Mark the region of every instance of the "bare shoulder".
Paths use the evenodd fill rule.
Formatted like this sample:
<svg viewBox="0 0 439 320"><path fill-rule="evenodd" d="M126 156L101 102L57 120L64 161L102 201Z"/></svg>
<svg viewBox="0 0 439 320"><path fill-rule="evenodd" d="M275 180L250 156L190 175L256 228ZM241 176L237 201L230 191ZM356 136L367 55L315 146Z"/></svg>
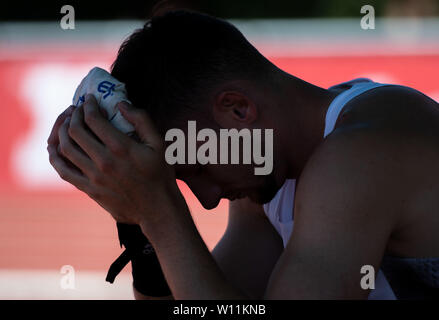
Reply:
<svg viewBox="0 0 439 320"><path fill-rule="evenodd" d="M309 160L298 180L296 206L300 206L303 203L329 203L334 199L343 199L349 202L359 201L364 203L358 204L372 212L380 212L386 203L394 202L404 192L400 186L405 177L400 173L404 171L404 163L395 158L400 151L395 144L394 137L388 136L382 132L372 128L344 127L327 137L315 151Z"/></svg>
<svg viewBox="0 0 439 320"><path fill-rule="evenodd" d="M253 298L260 298L265 290L270 275L283 249L282 240L273 227L265 215L262 205L254 203L248 199L238 199L230 202L228 226L224 235L215 248L212 253L214 258L222 271L230 281Z"/></svg>
<svg viewBox="0 0 439 320"><path fill-rule="evenodd" d="M374 169L369 173L374 180L378 174L382 175L383 184L376 186L378 197L384 201L389 200L393 201L398 211L398 225L388 246L392 254L400 256L435 256L439 250L437 230L439 223L438 209L439 205L439 169L437 165L439 158L439 104L435 101L417 90L400 86L386 86L368 92L355 99L347 106L344 114L330 138L325 143L324 150L336 149L340 151L340 156L348 154L355 150L362 154L363 159L374 159ZM326 152L321 152L322 157L326 157Z"/></svg>
<svg viewBox="0 0 439 320"><path fill-rule="evenodd" d="M436 164L439 159L439 150L437 146L439 142L439 104L418 91L407 87L397 86L386 86L365 93L348 104L336 125L335 129L318 147L308 163L301 179L316 175L323 177L328 175L332 172L337 172L336 177L331 176L329 180L334 181L344 176L361 179L374 185L374 190L387 190L386 195L398 194L403 197L407 195L407 188L401 190L400 186L412 182L421 185L424 177L426 184L433 173L437 175ZM416 167L416 177L412 174Z"/></svg>
<svg viewBox="0 0 439 320"><path fill-rule="evenodd" d="M387 146L378 139L373 139L367 130L353 129L349 131L336 132L323 141L311 157L298 180L296 192L294 214L294 229L290 239L272 277L271 284L267 291L267 297L281 298L286 296L293 298L365 298L367 293L358 286L361 267L368 264L377 269L397 220L398 209L394 201L400 196L395 192L389 191L396 173L389 161L380 159Z"/></svg>
<svg viewBox="0 0 439 320"><path fill-rule="evenodd" d="M409 87L393 85L376 88L372 90L368 91L353 99L346 105L342 114L339 120L337 128L344 126L348 126L358 124L359 122L377 126L396 127L408 127L417 128L420 126L433 125L437 125L439 121L439 104L435 101L421 92Z"/></svg>
<svg viewBox="0 0 439 320"><path fill-rule="evenodd" d="M430 186L438 183L430 179L438 176L439 172L436 164L439 160L439 104L419 91L404 86L385 86L370 91L354 99L347 105L334 130L324 141L315 153L308 166L310 170L325 170L325 166L333 165L352 177L367 173L369 175L363 178L372 182L379 182L374 179L382 179L381 183L374 188L378 189L390 187L385 194L397 194L408 199L414 195L413 187L407 195L408 188L399 188L407 183L418 186L421 191L423 185Z"/></svg>
<svg viewBox="0 0 439 320"><path fill-rule="evenodd" d="M380 232L380 237L390 236L398 227L401 222L401 214L410 196L410 190L407 186L412 171L407 170L408 164L400 155L404 153L397 141L397 135L370 126L352 125L337 129L321 143L309 160L298 180L296 195L295 210L295 231L315 235L323 231L318 228L338 230L350 229L355 230L368 229L374 232Z"/></svg>
<svg viewBox="0 0 439 320"><path fill-rule="evenodd" d="M429 234L432 238L434 233L429 231L432 225L438 225L433 215L437 210L439 203L433 195L439 193L439 169L436 164L439 160L439 107L437 103L413 89L401 87L384 87L366 94L349 105L343 119L337 124L336 128L318 147L308 162L298 182L296 205L296 220L303 218L307 219L314 215L314 219L328 220L341 218L351 222L360 221L364 224L381 224L391 228L390 233L395 238L413 238L413 234ZM398 252L419 252L420 244L410 250L398 244ZM318 210L317 206L332 206L330 215L324 213L329 211ZM316 210L300 210L308 206L314 206Z"/></svg>

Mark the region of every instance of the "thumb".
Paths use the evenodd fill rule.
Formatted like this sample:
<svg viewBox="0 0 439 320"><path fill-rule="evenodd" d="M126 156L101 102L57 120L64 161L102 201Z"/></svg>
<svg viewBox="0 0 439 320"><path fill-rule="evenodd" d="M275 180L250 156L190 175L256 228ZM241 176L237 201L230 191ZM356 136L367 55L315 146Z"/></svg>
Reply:
<svg viewBox="0 0 439 320"><path fill-rule="evenodd" d="M151 119L145 110L135 108L127 102L123 101L116 104L119 110L124 118L133 125L138 136L143 143L148 144L154 147L161 146L162 143L161 138L156 129Z"/></svg>

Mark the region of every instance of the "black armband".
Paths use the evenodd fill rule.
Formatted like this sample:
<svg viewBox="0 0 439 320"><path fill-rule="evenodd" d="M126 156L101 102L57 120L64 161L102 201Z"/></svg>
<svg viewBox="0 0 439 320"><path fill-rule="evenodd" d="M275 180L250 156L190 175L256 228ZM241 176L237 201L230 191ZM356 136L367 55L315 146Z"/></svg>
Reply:
<svg viewBox="0 0 439 320"><path fill-rule="evenodd" d="M126 249L113 263L110 267L105 281L112 283L116 277L130 260L132 266L133 286L138 292L144 295L154 297L162 297L172 295L164 276L159 262L154 249L138 225L133 225L117 223L118 234L121 247L123 245Z"/></svg>

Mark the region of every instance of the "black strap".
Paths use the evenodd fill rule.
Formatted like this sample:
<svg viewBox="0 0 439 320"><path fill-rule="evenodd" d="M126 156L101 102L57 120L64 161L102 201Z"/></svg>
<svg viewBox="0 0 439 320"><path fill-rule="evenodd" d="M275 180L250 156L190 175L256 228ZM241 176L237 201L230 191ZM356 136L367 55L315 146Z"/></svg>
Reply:
<svg viewBox="0 0 439 320"><path fill-rule="evenodd" d="M117 223L117 229L121 247L125 247L125 251L116 259L110 267L105 280L112 284L117 276L127 264L131 261L133 281L133 284L137 291L147 296L159 297L168 296L172 294L168 286L160 265L159 261L153 247L143 233L140 226L136 225Z"/></svg>
<svg viewBox="0 0 439 320"><path fill-rule="evenodd" d="M111 265L109 269L106 277L106 281L112 283L113 283L116 277L130 261L131 257L128 251L129 250L124 250L124 251Z"/></svg>

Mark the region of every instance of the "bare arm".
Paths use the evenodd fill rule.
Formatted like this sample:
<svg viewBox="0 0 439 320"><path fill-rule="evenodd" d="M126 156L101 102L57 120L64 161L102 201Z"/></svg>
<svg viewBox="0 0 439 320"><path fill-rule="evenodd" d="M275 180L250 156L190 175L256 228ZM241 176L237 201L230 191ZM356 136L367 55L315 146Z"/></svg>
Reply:
<svg viewBox="0 0 439 320"><path fill-rule="evenodd" d="M242 199L230 202L229 211L229 221L225 234L212 252L214 258L222 271L230 282L247 294L249 297L257 299L262 297L264 293L271 273L284 248L281 239L278 235L265 215L262 206L254 203L247 199Z"/></svg>
<svg viewBox="0 0 439 320"><path fill-rule="evenodd" d="M295 224L292 236L271 277L265 298L273 299L366 299L370 291L361 288L361 266L370 265L377 272L389 238L395 225L396 217L401 208L401 202L398 198L398 187L403 185L398 177L398 169L393 162L382 159L387 146L383 145L379 139L348 136L331 142L319 149L309 162L298 185L295 207Z"/></svg>
<svg viewBox="0 0 439 320"><path fill-rule="evenodd" d="M229 209L229 222L225 233L217 245L212 252L214 258L222 272L227 279L232 285L237 287L249 297L255 299L259 299L263 297L270 275L283 249L282 241L266 217L261 205L255 204L247 199L243 199L230 202ZM152 300L157 298L145 296L133 288L135 298L139 300ZM173 296L165 297L158 299L173 299Z"/></svg>
<svg viewBox="0 0 439 320"><path fill-rule="evenodd" d="M229 221L225 233L212 252L213 257L226 277L236 286L246 293L250 297L257 299L262 297L265 291L271 273L283 249L282 241L265 215L262 206L254 203L247 199L230 201L229 210ZM140 293L133 287L134 296L136 300L169 300L174 298L171 296L158 298L146 296Z"/></svg>
<svg viewBox="0 0 439 320"><path fill-rule="evenodd" d="M399 170L391 160L382 159L382 155L389 147L376 138L366 141L361 137L348 137L329 143L318 151L307 167L298 185L295 212L295 228L288 244L271 275L268 287L264 295L265 299L366 299L370 292L361 288L361 266L370 265L377 270L394 226L401 203L397 186L402 184L398 175ZM190 222L181 216L180 232L175 239L167 239L161 242L162 251L159 250L159 257L165 266L165 274L171 274L173 280L170 284L178 293L180 298L197 298L208 297L216 299L250 298L244 287L223 276L219 265L210 259L199 244L198 237L190 231ZM187 239L184 253L176 247ZM197 261L196 272L190 271L192 267L190 261ZM174 246L165 246L168 241Z"/></svg>

